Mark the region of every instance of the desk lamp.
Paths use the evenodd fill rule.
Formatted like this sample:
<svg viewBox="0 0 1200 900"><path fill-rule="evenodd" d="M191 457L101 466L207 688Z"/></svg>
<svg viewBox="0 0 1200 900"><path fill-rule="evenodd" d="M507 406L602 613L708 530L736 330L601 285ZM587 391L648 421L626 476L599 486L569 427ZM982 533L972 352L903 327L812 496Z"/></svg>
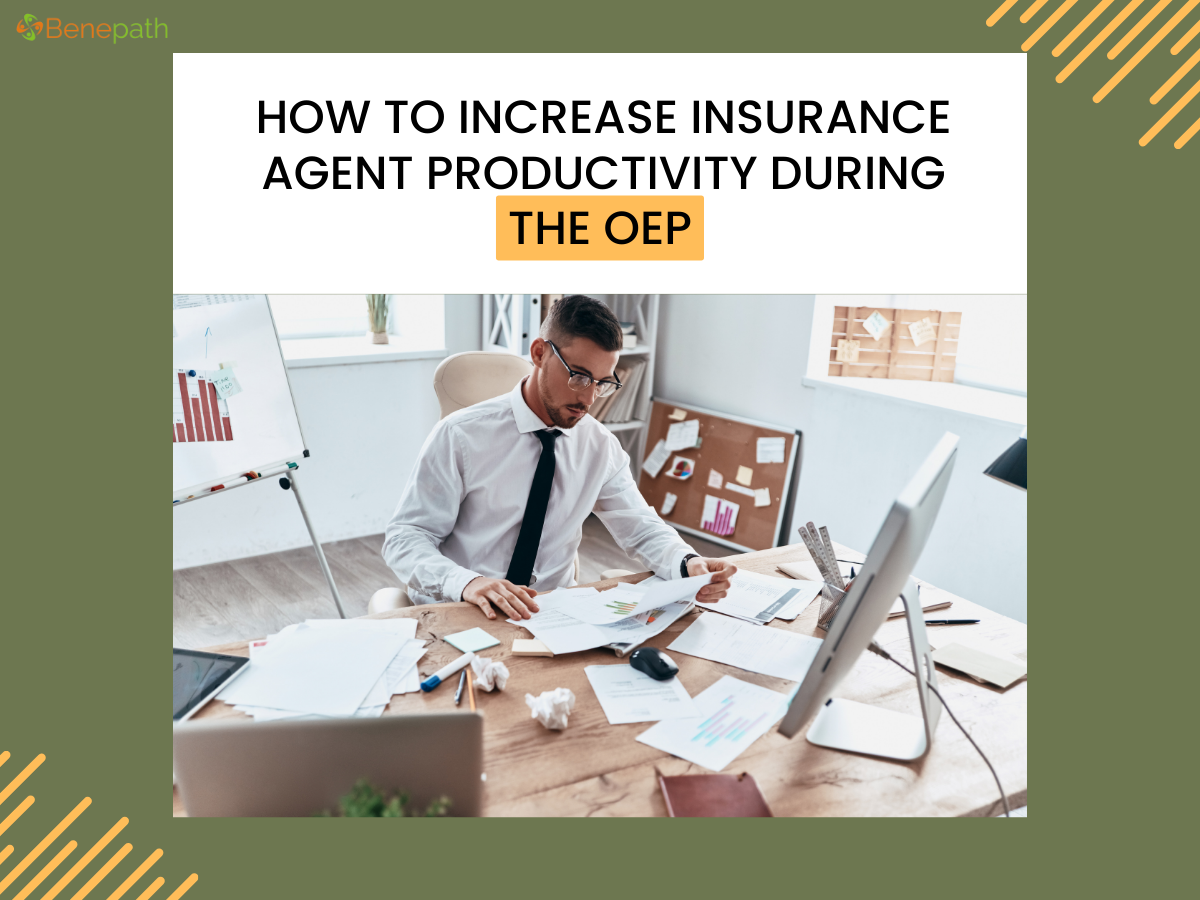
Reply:
<svg viewBox="0 0 1200 900"><path fill-rule="evenodd" d="M1027 492L1027 427L1021 433L1018 439L1008 448L985 470L984 474L989 476L1003 483L1009 484Z"/></svg>

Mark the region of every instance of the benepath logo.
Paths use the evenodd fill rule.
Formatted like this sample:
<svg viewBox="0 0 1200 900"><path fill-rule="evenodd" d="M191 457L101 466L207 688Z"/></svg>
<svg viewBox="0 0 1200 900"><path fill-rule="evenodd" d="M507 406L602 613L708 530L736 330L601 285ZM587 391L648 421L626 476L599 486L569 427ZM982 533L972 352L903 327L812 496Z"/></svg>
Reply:
<svg viewBox="0 0 1200 900"><path fill-rule="evenodd" d="M34 16L30 14L25 14L22 20L18 20L17 31L24 38L29 41L34 41L41 32L44 24Z"/></svg>
<svg viewBox="0 0 1200 900"><path fill-rule="evenodd" d="M61 18L49 17L44 23L31 14L26 14L18 22L16 30L25 40L34 41L39 35L48 40L64 38L69 39L111 39L114 45L118 40L169 38L167 23L153 19L153 25L148 17L144 23L64 23Z"/></svg>

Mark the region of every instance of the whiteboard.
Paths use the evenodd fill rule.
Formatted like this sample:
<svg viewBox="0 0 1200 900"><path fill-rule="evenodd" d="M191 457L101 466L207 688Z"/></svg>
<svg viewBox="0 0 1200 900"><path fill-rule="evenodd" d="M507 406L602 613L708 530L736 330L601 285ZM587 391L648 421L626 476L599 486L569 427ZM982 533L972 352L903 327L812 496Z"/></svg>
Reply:
<svg viewBox="0 0 1200 900"><path fill-rule="evenodd" d="M259 472L300 461L307 453L267 295L209 295L173 294L173 356L172 379L173 419L173 500L183 500L251 471ZM211 382L223 365L231 364L241 391L221 399Z"/></svg>

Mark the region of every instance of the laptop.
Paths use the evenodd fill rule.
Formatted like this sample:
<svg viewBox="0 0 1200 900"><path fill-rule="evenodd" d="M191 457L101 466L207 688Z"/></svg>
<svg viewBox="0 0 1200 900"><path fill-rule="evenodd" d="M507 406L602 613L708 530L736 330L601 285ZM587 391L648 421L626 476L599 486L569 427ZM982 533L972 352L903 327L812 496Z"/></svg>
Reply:
<svg viewBox="0 0 1200 900"><path fill-rule="evenodd" d="M348 794L359 779L365 778L390 797L399 791L409 795L411 808L419 813L441 796L450 799L449 816L477 816L481 813L483 781L482 716L479 712L450 712L384 716L376 719L347 718L256 723L242 720L194 720L176 725L173 734L173 762L181 799L189 817L311 816L327 809L336 815L340 798Z"/></svg>

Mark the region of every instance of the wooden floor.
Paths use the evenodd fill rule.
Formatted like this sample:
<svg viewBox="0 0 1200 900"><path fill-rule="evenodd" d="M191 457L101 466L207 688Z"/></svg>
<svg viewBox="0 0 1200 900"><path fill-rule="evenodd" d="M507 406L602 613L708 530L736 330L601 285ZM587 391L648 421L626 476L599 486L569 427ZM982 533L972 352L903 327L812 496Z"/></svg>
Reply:
<svg viewBox="0 0 1200 900"><path fill-rule="evenodd" d="M179 570L173 572L173 645L182 648L196 648L259 637L308 618L332 618L338 615L311 546L299 549ZM380 588L401 586L398 579L381 558L383 534L323 544L347 616L365 615L371 595ZM641 572L644 568L625 555L617 546L601 522L592 515L585 522L580 549L580 582L600 581L602 571L618 568ZM682 537L702 555L720 557L737 552L687 534Z"/></svg>

